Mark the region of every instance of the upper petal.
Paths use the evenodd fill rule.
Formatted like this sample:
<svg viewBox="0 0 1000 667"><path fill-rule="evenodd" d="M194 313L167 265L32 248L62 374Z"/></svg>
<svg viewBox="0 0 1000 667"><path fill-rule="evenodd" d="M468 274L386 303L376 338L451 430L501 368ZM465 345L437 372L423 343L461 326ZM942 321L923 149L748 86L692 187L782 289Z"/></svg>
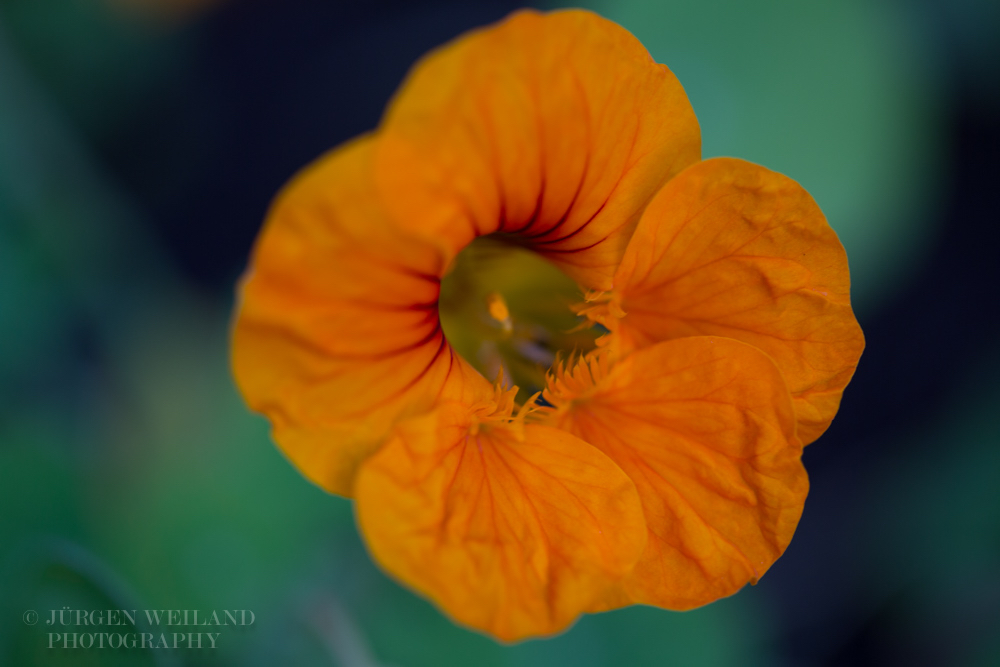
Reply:
<svg viewBox="0 0 1000 667"><path fill-rule="evenodd" d="M398 232L389 222L371 182L371 160L374 138L364 137L329 153L291 182L275 202L253 252L252 261L240 289L240 298L233 331L232 361L236 380L249 406L269 417L277 443L306 476L329 491L348 495L356 466L380 443L396 418L425 411L440 397L451 398L491 391L490 385L450 349L442 333L436 308L444 260L436 247Z"/></svg>
<svg viewBox="0 0 1000 667"><path fill-rule="evenodd" d="M782 372L794 399L800 437L806 445L824 432L837 412L842 392L852 376L864 346L863 335L850 306L848 262L843 247L809 194L791 179L746 161L719 157L691 166L667 184L647 207L615 278L615 296L626 315L617 325L620 336L638 346L683 336L715 335L733 338L752 344L770 355Z"/></svg>
<svg viewBox="0 0 1000 667"><path fill-rule="evenodd" d="M561 631L582 612L602 606L614 582L632 567L646 542L646 530L636 489L626 475L603 453L561 430L530 424L520 434L515 426L493 422L474 429L467 405L445 405L426 416L400 423L395 436L360 468L355 491L358 521L373 556L391 573L431 598L456 620L509 641Z"/></svg>
<svg viewBox="0 0 1000 667"><path fill-rule="evenodd" d="M476 236L496 232L508 234L553 260L572 277L589 288L606 289L644 206L665 180L700 158L700 130L685 93L670 70L654 62L639 42L621 27L587 11L573 10L544 14L522 10L495 26L470 33L424 57L413 69L387 111L379 131L385 136L378 157L378 179L400 220L443 241L452 254Z"/></svg>
<svg viewBox="0 0 1000 667"><path fill-rule="evenodd" d="M581 437L608 455L633 479L639 492L650 534L644 554L623 584L624 600L684 610L732 594L748 581L755 582L783 552L798 524L808 487L790 399L778 369L761 351L732 339L693 337L660 343L638 351L609 367L590 358L548 389L545 397L558 407L550 422Z"/></svg>

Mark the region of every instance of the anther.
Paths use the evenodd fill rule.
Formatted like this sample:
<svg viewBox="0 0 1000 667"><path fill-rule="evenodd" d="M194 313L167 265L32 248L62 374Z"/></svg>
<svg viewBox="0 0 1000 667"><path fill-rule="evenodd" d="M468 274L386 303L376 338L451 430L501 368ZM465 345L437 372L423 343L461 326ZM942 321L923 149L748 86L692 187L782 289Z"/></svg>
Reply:
<svg viewBox="0 0 1000 667"><path fill-rule="evenodd" d="M510 334L513 329L513 325L508 307L502 295L495 291L489 293L486 298L487 308L491 317L500 324L504 332Z"/></svg>

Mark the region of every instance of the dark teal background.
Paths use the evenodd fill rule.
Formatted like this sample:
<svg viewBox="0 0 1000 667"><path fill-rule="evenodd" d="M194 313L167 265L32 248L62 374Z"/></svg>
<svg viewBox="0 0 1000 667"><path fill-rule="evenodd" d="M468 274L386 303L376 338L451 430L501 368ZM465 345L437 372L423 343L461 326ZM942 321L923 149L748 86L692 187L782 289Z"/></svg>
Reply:
<svg viewBox="0 0 1000 667"><path fill-rule="evenodd" d="M558 638L506 647L454 625L373 567L357 535L350 504L306 483L269 442L266 423L245 410L228 373L227 332L234 287L271 197L294 171L336 144L375 126L384 104L416 57L465 30L503 17L517 2L227 0L167 18L103 0L0 0L0 665L478 665L1000 665L1000 169L1000 5L992 1L594 0L587 6L629 27L683 82L702 124L705 154L743 157L795 177L815 196L849 250L856 308L869 344L832 429L805 452L812 488L800 527L788 551L755 587L696 611L677 613L639 607L588 617ZM48 650L44 624L25 625L22 614L65 607L92 609L250 609L257 618L249 628L223 628L218 650Z"/></svg>

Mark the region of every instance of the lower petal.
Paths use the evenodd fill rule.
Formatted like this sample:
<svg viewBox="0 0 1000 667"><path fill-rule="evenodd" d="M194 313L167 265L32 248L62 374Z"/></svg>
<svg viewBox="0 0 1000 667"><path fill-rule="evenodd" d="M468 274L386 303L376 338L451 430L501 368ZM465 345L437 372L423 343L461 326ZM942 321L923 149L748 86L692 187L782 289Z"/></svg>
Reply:
<svg viewBox="0 0 1000 667"><path fill-rule="evenodd" d="M457 621L509 641L562 631L582 612L604 606L614 583L632 567L646 543L646 530L637 493L630 479L603 453L567 433L545 426L490 422L475 427L468 407L453 403L399 425L393 438L361 467L355 489L358 521L372 554L389 572L432 599Z"/></svg>
<svg viewBox="0 0 1000 667"><path fill-rule="evenodd" d="M750 346L731 339L695 337L660 343L634 353L602 373L594 363L561 384L561 389L573 388L574 397L546 393L557 406L551 424L572 432L604 452L633 479L640 495L650 533L648 545L633 572L623 583L624 595L632 601L677 609L693 608L733 593L749 581L754 583L784 551L799 521L808 487L790 399L779 371L767 356Z"/></svg>

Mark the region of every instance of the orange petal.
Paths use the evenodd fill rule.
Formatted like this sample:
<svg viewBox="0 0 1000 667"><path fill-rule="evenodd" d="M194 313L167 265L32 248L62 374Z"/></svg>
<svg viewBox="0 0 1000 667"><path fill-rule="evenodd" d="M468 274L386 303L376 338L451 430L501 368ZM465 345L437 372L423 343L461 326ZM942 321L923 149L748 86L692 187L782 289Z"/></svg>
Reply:
<svg viewBox="0 0 1000 667"><path fill-rule="evenodd" d="M786 549L800 517L808 487L789 394L774 363L754 347L725 338L694 337L660 343L634 353L610 367L591 356L551 386L544 396L557 407L550 422L582 438L608 455L633 479L640 495L650 535L644 554L622 586L630 601L678 609L692 608L733 593L748 581L755 582Z"/></svg>
<svg viewBox="0 0 1000 667"><path fill-rule="evenodd" d="M526 425L520 433L516 425L494 422L479 425L477 431L467 406L449 405L399 425L393 438L361 467L355 490L358 521L373 556L393 575L432 599L457 621L508 641L559 632L582 612L602 605L614 581L630 569L644 547L647 535L636 489L626 475L600 451L564 432L541 425Z"/></svg>
<svg viewBox="0 0 1000 667"><path fill-rule="evenodd" d="M450 349L442 334L437 313L437 301L444 261L435 247L402 234L389 225L370 181L373 139L367 136L331 152L292 181L276 201L256 245L251 265L242 285L233 334L233 366L238 385L251 408L265 414L272 422L274 438L303 474L328 491L348 495L356 466L382 441L395 419L427 410L439 396L457 399L468 393L491 392L490 385Z"/></svg>
<svg viewBox="0 0 1000 667"><path fill-rule="evenodd" d="M616 326L623 339L640 346L683 336L714 335L738 339L762 349L777 363L793 396L800 438L808 445L826 430L836 413L843 390L852 377L865 341L850 306L848 261L838 238L807 191L789 178L742 160L719 157L690 167L666 185L647 208L615 278L615 297L626 315Z"/></svg>
<svg viewBox="0 0 1000 667"><path fill-rule="evenodd" d="M594 14L578 10L543 13L519 11L498 25L470 33L429 54L415 66L385 114L380 130L384 137L377 160L378 181L399 220L440 240L452 255L476 236L499 232L546 255L577 281L590 288L607 289L644 205L666 180L700 158L700 129L682 87L666 66L655 64L640 43L623 28Z"/></svg>

